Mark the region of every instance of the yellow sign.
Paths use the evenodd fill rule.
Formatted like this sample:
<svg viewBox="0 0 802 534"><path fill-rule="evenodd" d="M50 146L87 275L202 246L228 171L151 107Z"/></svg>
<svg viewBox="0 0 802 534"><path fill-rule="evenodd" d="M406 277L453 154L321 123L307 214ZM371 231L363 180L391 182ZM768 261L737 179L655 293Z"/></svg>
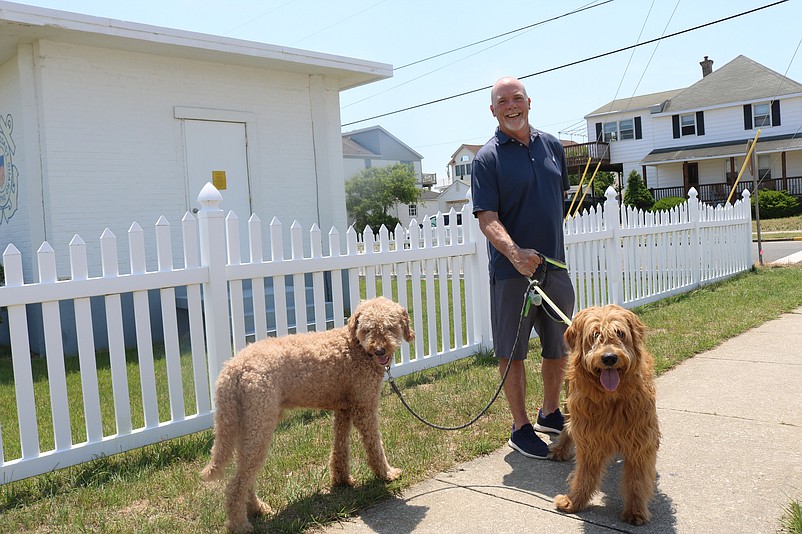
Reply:
<svg viewBox="0 0 802 534"><path fill-rule="evenodd" d="M212 171L212 182L215 187L219 190L226 190L226 171Z"/></svg>

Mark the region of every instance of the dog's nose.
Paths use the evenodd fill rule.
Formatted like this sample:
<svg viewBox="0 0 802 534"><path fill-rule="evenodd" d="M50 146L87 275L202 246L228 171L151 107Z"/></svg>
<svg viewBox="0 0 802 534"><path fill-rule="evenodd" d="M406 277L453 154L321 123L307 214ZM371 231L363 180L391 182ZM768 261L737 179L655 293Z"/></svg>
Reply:
<svg viewBox="0 0 802 534"><path fill-rule="evenodd" d="M616 364L617 360L618 359L616 355L611 353L606 353L608 354L603 355L601 359L602 363L607 366L610 367Z"/></svg>
<svg viewBox="0 0 802 534"><path fill-rule="evenodd" d="M378 348L374 351L374 355L378 357L381 357L385 355L386 351L384 348Z"/></svg>

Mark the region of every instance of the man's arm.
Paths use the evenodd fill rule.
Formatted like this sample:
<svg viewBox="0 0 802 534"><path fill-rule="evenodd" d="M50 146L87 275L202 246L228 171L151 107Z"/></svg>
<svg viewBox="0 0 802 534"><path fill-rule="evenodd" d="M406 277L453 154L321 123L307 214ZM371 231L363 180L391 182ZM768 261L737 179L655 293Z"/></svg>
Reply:
<svg viewBox="0 0 802 534"><path fill-rule="evenodd" d="M504 226L498 218L498 213L493 211L481 211L476 214L479 223L480 229L485 236L496 249L508 258L517 271L526 276L531 277L534 273L541 262L541 258L534 249L525 249L521 248L514 242Z"/></svg>

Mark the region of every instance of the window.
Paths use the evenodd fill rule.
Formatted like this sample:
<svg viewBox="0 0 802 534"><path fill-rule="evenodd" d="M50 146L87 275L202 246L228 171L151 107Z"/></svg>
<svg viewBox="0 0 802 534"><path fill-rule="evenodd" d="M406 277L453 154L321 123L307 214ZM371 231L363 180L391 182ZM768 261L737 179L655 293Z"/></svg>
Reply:
<svg viewBox="0 0 802 534"><path fill-rule="evenodd" d="M465 174L466 176L471 175L472 169L472 165L471 163L467 163L466 165L465 163Z"/></svg>
<svg viewBox="0 0 802 534"><path fill-rule="evenodd" d="M371 160L369 159L365 159L364 162L365 168L371 168L372 164Z"/></svg>
<svg viewBox="0 0 802 534"><path fill-rule="evenodd" d="M757 156L758 170L758 180L764 180L771 179L771 154L765 154Z"/></svg>
<svg viewBox="0 0 802 534"><path fill-rule="evenodd" d="M470 157L467 155L463 155L462 157L461 155L460 161L465 162L466 162L470 161Z"/></svg>
<svg viewBox="0 0 802 534"><path fill-rule="evenodd" d="M619 122L618 126L620 134L620 139L622 140L635 139L634 123L632 119L627 119Z"/></svg>
<svg viewBox="0 0 802 534"><path fill-rule="evenodd" d="M409 207L409 216L412 217L416 217L418 209L417 208L417 204L410 204Z"/></svg>
<svg viewBox="0 0 802 534"><path fill-rule="evenodd" d="M455 168L455 172L456 176L460 177L464 175L464 165L456 165Z"/></svg>
<svg viewBox="0 0 802 534"><path fill-rule="evenodd" d="M609 122L603 124L603 141L606 142L616 141L618 137L617 136L617 126L618 126L616 122Z"/></svg>
<svg viewBox="0 0 802 534"><path fill-rule="evenodd" d="M758 104L753 104L753 126L756 128L760 127L771 126L771 111L769 103L762 103Z"/></svg>
<svg viewBox="0 0 802 534"><path fill-rule="evenodd" d="M696 129L695 114L685 114L680 116L681 135L684 136L692 135L696 135Z"/></svg>

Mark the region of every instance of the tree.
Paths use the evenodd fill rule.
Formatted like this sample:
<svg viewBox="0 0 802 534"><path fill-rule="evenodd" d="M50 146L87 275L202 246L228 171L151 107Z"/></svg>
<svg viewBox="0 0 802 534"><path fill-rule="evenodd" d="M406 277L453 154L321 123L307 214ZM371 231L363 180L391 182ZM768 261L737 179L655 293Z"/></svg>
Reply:
<svg viewBox="0 0 802 534"><path fill-rule="evenodd" d="M373 231L377 233L382 224L392 231L399 222L399 219L389 214L389 210L394 204L401 203L412 204L418 202L421 196L421 191L416 186L416 177L411 165L401 163L384 167L372 167L365 169L345 183L346 201L347 214L355 220L355 227L360 233L366 226L370 226Z"/></svg>
<svg viewBox="0 0 802 534"><path fill-rule="evenodd" d="M598 197L604 197L608 187L613 186L615 187L615 176L613 173L605 171L599 171L594 180L593 185L594 195Z"/></svg>
<svg viewBox="0 0 802 534"><path fill-rule="evenodd" d="M651 193L646 187L642 180L641 176L636 170L632 170L628 177L627 187L623 200L625 205L632 206L642 210L647 210L651 208L655 201Z"/></svg>

